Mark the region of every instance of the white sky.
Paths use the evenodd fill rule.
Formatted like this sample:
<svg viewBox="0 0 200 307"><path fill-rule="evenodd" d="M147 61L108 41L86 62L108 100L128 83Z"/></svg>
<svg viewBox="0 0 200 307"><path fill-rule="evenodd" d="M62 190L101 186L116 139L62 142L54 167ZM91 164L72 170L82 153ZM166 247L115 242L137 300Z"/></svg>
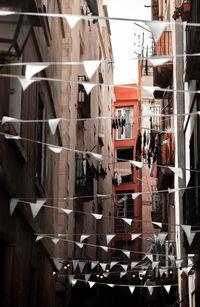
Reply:
<svg viewBox="0 0 200 307"><path fill-rule="evenodd" d="M125 84L136 83L137 81L138 70L137 69L137 61L126 61L124 60L137 57L137 54L133 52L141 50L139 42L139 39L142 39L142 33L145 32L145 36L149 37L151 34L147 32L136 26L135 26L134 22L120 21L110 21L111 29L111 36L114 58L115 62L114 81L115 84ZM104 4L107 4L108 8L108 13L109 17L116 17L142 19L151 19L151 8L145 8L144 5L150 5L151 0L104 0Z"/></svg>

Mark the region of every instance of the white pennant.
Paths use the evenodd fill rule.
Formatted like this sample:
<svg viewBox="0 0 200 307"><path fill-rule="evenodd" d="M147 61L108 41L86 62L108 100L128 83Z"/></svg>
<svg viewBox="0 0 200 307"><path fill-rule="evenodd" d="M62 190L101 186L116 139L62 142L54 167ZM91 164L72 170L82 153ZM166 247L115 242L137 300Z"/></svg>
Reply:
<svg viewBox="0 0 200 307"><path fill-rule="evenodd" d="M191 246L191 245L196 234L196 232L192 232L189 237L187 237L189 245Z"/></svg>
<svg viewBox="0 0 200 307"><path fill-rule="evenodd" d="M97 85L92 83L81 82L81 83L83 86L87 94L88 95L89 95L91 91L91 90Z"/></svg>
<svg viewBox="0 0 200 307"><path fill-rule="evenodd" d="M46 236L38 235L37 236L35 240L35 242L36 242L44 238Z"/></svg>
<svg viewBox="0 0 200 307"><path fill-rule="evenodd" d="M89 235L81 235L80 239L80 243L81 242L87 238L91 236Z"/></svg>
<svg viewBox="0 0 200 307"><path fill-rule="evenodd" d="M163 274L167 272L167 269L159 269L160 278L161 277L162 277Z"/></svg>
<svg viewBox="0 0 200 307"><path fill-rule="evenodd" d="M37 215L42 206L45 204L46 200L37 200L36 203L31 203L30 201L30 206L32 213L34 219Z"/></svg>
<svg viewBox="0 0 200 307"><path fill-rule="evenodd" d="M77 280L73 279L72 279L71 283L72 287L76 284Z"/></svg>
<svg viewBox="0 0 200 307"><path fill-rule="evenodd" d="M94 261L92 262L91 263L91 270L98 265L99 261Z"/></svg>
<svg viewBox="0 0 200 307"><path fill-rule="evenodd" d="M181 225L181 226L185 233L188 239L190 237L191 231L191 225Z"/></svg>
<svg viewBox="0 0 200 307"><path fill-rule="evenodd" d="M95 284L95 282L89 281L88 280L89 287L92 288Z"/></svg>
<svg viewBox="0 0 200 307"><path fill-rule="evenodd" d="M75 271L78 265L79 261L80 260L72 260L73 270Z"/></svg>
<svg viewBox="0 0 200 307"><path fill-rule="evenodd" d="M119 263L120 262L114 261L113 260L110 264L110 269L113 269L111 268Z"/></svg>
<svg viewBox="0 0 200 307"><path fill-rule="evenodd" d="M142 168L143 167L143 163L138 161L129 160L129 162L139 168Z"/></svg>
<svg viewBox="0 0 200 307"><path fill-rule="evenodd" d="M172 189L168 188L168 193L170 193L168 194L173 193L179 190L180 189Z"/></svg>
<svg viewBox="0 0 200 307"><path fill-rule="evenodd" d="M153 96L154 92L154 91L159 90L160 90L160 88L156 86L143 86L142 89L143 89ZM149 115L151 115L150 113Z"/></svg>
<svg viewBox="0 0 200 307"><path fill-rule="evenodd" d="M121 267L126 271L127 271L128 265L122 265L121 263Z"/></svg>
<svg viewBox="0 0 200 307"><path fill-rule="evenodd" d="M107 244L109 244L111 240L115 237L115 233L114 235L106 235Z"/></svg>
<svg viewBox="0 0 200 307"><path fill-rule="evenodd" d="M17 135L4 134L5 139L17 139L17 140L21 139L21 137Z"/></svg>
<svg viewBox="0 0 200 307"><path fill-rule="evenodd" d="M79 265L80 272L82 273L85 266L85 262L79 262L78 266Z"/></svg>
<svg viewBox="0 0 200 307"><path fill-rule="evenodd" d="M60 153L62 151L62 147L56 146L48 146L49 149L55 153Z"/></svg>
<svg viewBox="0 0 200 307"><path fill-rule="evenodd" d="M9 206L9 210L11 215L12 215L19 201L19 199L12 198L11 200L10 198Z"/></svg>
<svg viewBox="0 0 200 307"><path fill-rule="evenodd" d="M129 289L132 295L133 291L134 293L135 287L135 286L129 286Z"/></svg>
<svg viewBox="0 0 200 307"><path fill-rule="evenodd" d="M99 66L99 65L101 62L102 61L95 60L93 61L83 61L84 68L87 75L89 79L93 76Z"/></svg>
<svg viewBox="0 0 200 307"><path fill-rule="evenodd" d="M107 264L103 263L99 263L99 264L101 267L104 272L106 269Z"/></svg>
<svg viewBox="0 0 200 307"><path fill-rule="evenodd" d="M154 270L154 269L159 263L159 261L153 261L152 264L152 270Z"/></svg>
<svg viewBox="0 0 200 307"><path fill-rule="evenodd" d="M92 213L92 217L93 216L97 219L101 219L102 217L102 215L100 214L96 214Z"/></svg>
<svg viewBox="0 0 200 307"><path fill-rule="evenodd" d="M182 179L183 177L183 173L181 168L177 168L169 166L167 167L174 172L178 177Z"/></svg>
<svg viewBox="0 0 200 307"><path fill-rule="evenodd" d="M132 223L132 219L126 218L122 218L123 222L124 221L129 225L133 224Z"/></svg>
<svg viewBox="0 0 200 307"><path fill-rule="evenodd" d="M84 244L83 243L75 242L75 243L79 248L83 248Z"/></svg>
<svg viewBox="0 0 200 307"><path fill-rule="evenodd" d="M134 240L142 234L131 234L131 240Z"/></svg>
<svg viewBox="0 0 200 307"><path fill-rule="evenodd" d="M61 208L62 211L68 215L73 211L70 209L65 209Z"/></svg>
<svg viewBox="0 0 200 307"><path fill-rule="evenodd" d="M36 80L28 80L20 78L18 78L19 81L21 86L22 86L23 91L24 91L34 82L36 82Z"/></svg>
<svg viewBox="0 0 200 307"><path fill-rule="evenodd" d="M103 275L106 279L108 277L109 273L103 273Z"/></svg>
<svg viewBox="0 0 200 307"><path fill-rule="evenodd" d="M61 239L56 238L52 238L51 241L56 245L59 241Z"/></svg>
<svg viewBox="0 0 200 307"><path fill-rule="evenodd" d="M20 122L20 120L12 117L3 116L2 118L2 122L0 123L4 124L8 122Z"/></svg>
<svg viewBox="0 0 200 307"><path fill-rule="evenodd" d="M131 269L133 269L136 265L137 267L138 262L131 262Z"/></svg>
<svg viewBox="0 0 200 307"><path fill-rule="evenodd" d="M176 263L176 267L179 268L181 265L183 261L184 260L176 260L175 263Z"/></svg>
<svg viewBox="0 0 200 307"><path fill-rule="evenodd" d="M92 274L85 274L85 280L87 283L89 279L91 275Z"/></svg>
<svg viewBox="0 0 200 307"><path fill-rule="evenodd" d="M152 224L156 225L161 228L162 228L162 223L158 222L152 222Z"/></svg>
<svg viewBox="0 0 200 307"><path fill-rule="evenodd" d="M184 272L187 276L188 274L188 270L189 268L188 267L184 267L184 269L183 267L181 273L183 273Z"/></svg>
<svg viewBox="0 0 200 307"><path fill-rule="evenodd" d="M171 255L168 255L168 257L173 263L175 260L175 256Z"/></svg>
<svg viewBox="0 0 200 307"><path fill-rule="evenodd" d="M148 289L151 296L153 293L153 289L155 289L151 286L147 286Z"/></svg>
<svg viewBox="0 0 200 307"><path fill-rule="evenodd" d="M73 15L69 15L65 14L64 16L67 21L70 28L73 29L78 22L81 18L81 17Z"/></svg>
<svg viewBox="0 0 200 307"><path fill-rule="evenodd" d="M159 240L161 245L163 245L164 241L165 241L166 237L168 234L169 233L158 233L157 236L158 234L158 238Z"/></svg>
<svg viewBox="0 0 200 307"><path fill-rule="evenodd" d="M58 271L60 270L63 264L63 263L59 261L61 260L54 258L53 258L54 265L55 265Z"/></svg>
<svg viewBox="0 0 200 307"><path fill-rule="evenodd" d="M47 65L37 65L30 64L26 65L25 75L26 79L26 80L30 80L32 77L33 76L38 73L44 69L45 69L49 66Z"/></svg>
<svg viewBox="0 0 200 307"><path fill-rule="evenodd" d="M102 160L103 156L99 154L90 152L88 153L94 157L94 158L98 160Z"/></svg>
<svg viewBox="0 0 200 307"><path fill-rule="evenodd" d="M68 275L70 285L71 283L72 285L72 280L74 279L74 275Z"/></svg>
<svg viewBox="0 0 200 307"><path fill-rule="evenodd" d="M98 246L101 248L105 251L108 252L108 247L104 246Z"/></svg>
<svg viewBox="0 0 200 307"><path fill-rule="evenodd" d="M122 250L123 253L129 258L130 258L130 251Z"/></svg>
<svg viewBox="0 0 200 307"><path fill-rule="evenodd" d="M15 14L15 12L3 10L0 10L0 16L6 16Z"/></svg>
<svg viewBox="0 0 200 307"><path fill-rule="evenodd" d="M153 259L153 255L151 254L146 254L146 256L152 263Z"/></svg>
<svg viewBox="0 0 200 307"><path fill-rule="evenodd" d="M112 288L116 285L113 284L108 284L106 285Z"/></svg>
<svg viewBox="0 0 200 307"><path fill-rule="evenodd" d="M61 120L61 118L56 118L54 119L49 119L48 122L50 130L53 136L55 133L58 125Z"/></svg>
<svg viewBox="0 0 200 307"><path fill-rule="evenodd" d="M161 59L157 58L153 59L155 58L149 58L149 60L154 67L163 65L163 64L167 62L172 58L168 57L164 57L166 58L159 58Z"/></svg>
<svg viewBox="0 0 200 307"><path fill-rule="evenodd" d="M141 193L132 193L132 199L136 199L140 194L141 196Z"/></svg>
<svg viewBox="0 0 200 307"><path fill-rule="evenodd" d="M162 21L163 22L157 21L146 21L145 23L150 29L153 35L155 42L157 42L165 29L166 25L167 25L167 23Z"/></svg>
<svg viewBox="0 0 200 307"><path fill-rule="evenodd" d="M169 294L171 287L171 285L165 285L164 287L168 294Z"/></svg>
<svg viewBox="0 0 200 307"><path fill-rule="evenodd" d="M120 272L120 278L121 278L128 273L126 272Z"/></svg>

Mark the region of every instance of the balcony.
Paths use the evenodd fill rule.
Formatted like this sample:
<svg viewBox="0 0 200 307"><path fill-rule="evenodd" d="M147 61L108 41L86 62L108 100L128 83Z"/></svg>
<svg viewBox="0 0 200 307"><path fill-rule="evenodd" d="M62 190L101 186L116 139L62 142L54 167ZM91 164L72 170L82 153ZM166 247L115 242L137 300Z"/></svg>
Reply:
<svg viewBox="0 0 200 307"><path fill-rule="evenodd" d="M76 158L76 191L77 195L90 196L91 196L91 201L93 198L93 186L94 174L91 168L87 159L86 159L83 155Z"/></svg>

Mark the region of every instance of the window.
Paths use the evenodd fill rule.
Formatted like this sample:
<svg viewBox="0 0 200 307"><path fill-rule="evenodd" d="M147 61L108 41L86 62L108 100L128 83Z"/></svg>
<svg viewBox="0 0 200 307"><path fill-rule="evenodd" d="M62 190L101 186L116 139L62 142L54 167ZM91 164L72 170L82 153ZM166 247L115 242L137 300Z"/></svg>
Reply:
<svg viewBox="0 0 200 307"><path fill-rule="evenodd" d="M86 118L90 118L91 114L90 105L91 98L91 94L88 95L85 90L82 84L79 84L78 87L78 110L80 117ZM83 76L78 76L78 80L79 82L83 82L87 81L87 80L86 76L82 75Z"/></svg>
<svg viewBox="0 0 200 307"><path fill-rule="evenodd" d="M94 174L87 159L86 158L83 154L80 154L76 156L76 186L77 192L82 193L85 195L91 196L92 199L93 192L93 188Z"/></svg>
<svg viewBox="0 0 200 307"><path fill-rule="evenodd" d="M116 151L117 162L118 162L122 161L119 159L133 160L133 147L129 147L131 148L120 148L119 150L119 147ZM133 182L134 176L134 168L131 164L132 174L126 176L122 176L122 184L126 183L130 183Z"/></svg>
<svg viewBox="0 0 200 307"><path fill-rule="evenodd" d="M123 118L127 122L125 123L125 127L118 125L118 129L116 129L116 140L122 140L129 139L133 139L134 135L133 125L133 107L129 107L125 108L117 108L116 111L116 116L119 122L120 119L120 125Z"/></svg>
<svg viewBox="0 0 200 307"><path fill-rule="evenodd" d="M134 218L134 200L133 200L131 195L129 195L124 196L124 192L118 192L117 195L117 201L119 202L124 199L125 200L121 202L119 206L117 206L116 217L120 218L115 220L115 229L116 233L126 233L133 229L133 223L132 226L128 225L127 223L122 220L122 218ZM133 191L126 191L127 193L133 193Z"/></svg>

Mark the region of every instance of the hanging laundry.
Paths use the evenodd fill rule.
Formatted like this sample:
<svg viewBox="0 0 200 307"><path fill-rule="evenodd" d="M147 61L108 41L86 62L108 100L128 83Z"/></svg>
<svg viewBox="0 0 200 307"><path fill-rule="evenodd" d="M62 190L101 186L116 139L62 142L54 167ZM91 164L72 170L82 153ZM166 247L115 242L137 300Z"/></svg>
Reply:
<svg viewBox="0 0 200 307"><path fill-rule="evenodd" d="M143 145L145 148L146 142L146 131L144 131L143 136Z"/></svg>
<svg viewBox="0 0 200 307"><path fill-rule="evenodd" d="M141 153L142 149L141 151L142 141L142 137L140 131L138 131L136 146L136 153L135 157L136 161L140 161L140 157Z"/></svg>
<svg viewBox="0 0 200 307"><path fill-rule="evenodd" d="M150 177L157 178L157 168L156 164L157 166L157 161L155 161L155 162L152 166L150 172Z"/></svg>

